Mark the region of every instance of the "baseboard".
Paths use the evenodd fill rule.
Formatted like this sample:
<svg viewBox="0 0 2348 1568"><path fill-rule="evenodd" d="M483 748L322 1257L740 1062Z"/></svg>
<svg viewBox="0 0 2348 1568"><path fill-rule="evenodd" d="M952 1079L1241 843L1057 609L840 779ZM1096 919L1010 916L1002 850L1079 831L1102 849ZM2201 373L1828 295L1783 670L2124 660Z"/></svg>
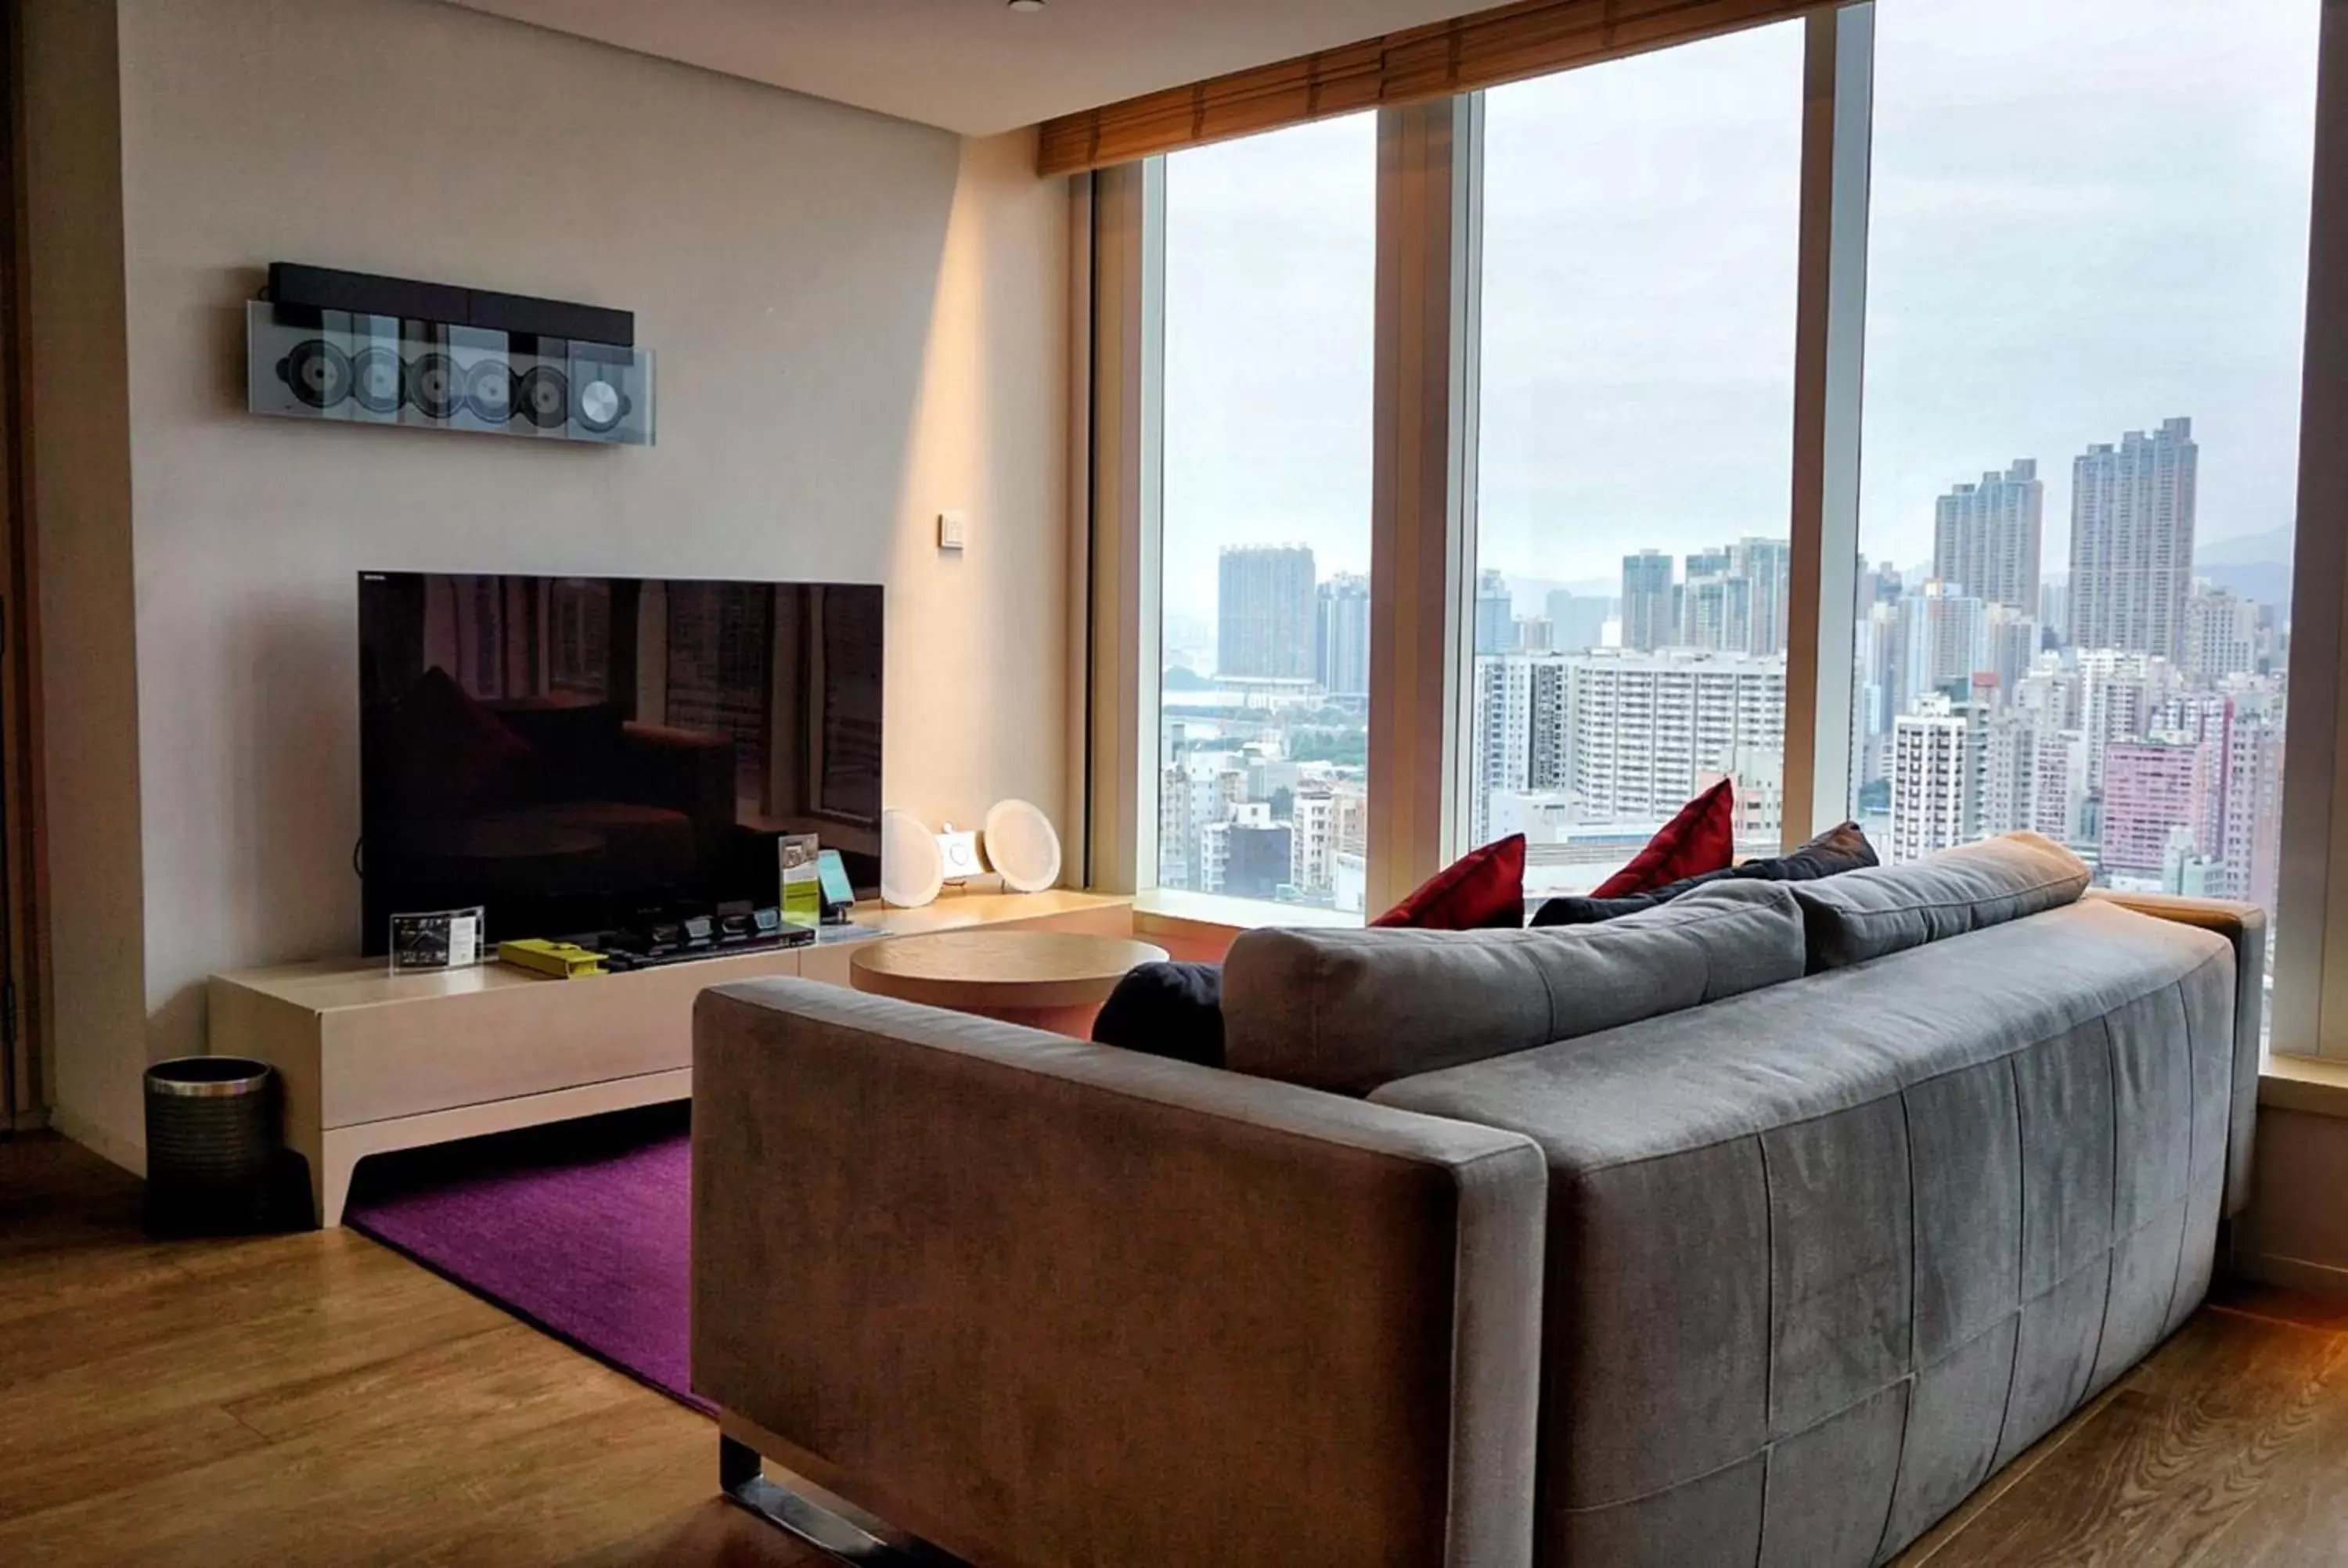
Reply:
<svg viewBox="0 0 2348 1568"><path fill-rule="evenodd" d="M2331 1296L2348 1296L2348 1268L2281 1255L2244 1252L2237 1255L2237 1271L2241 1276L2268 1285Z"/></svg>
<svg viewBox="0 0 2348 1568"><path fill-rule="evenodd" d="M51 1107L48 1121L54 1130L143 1180L146 1170L144 1145L123 1140L61 1104Z"/></svg>

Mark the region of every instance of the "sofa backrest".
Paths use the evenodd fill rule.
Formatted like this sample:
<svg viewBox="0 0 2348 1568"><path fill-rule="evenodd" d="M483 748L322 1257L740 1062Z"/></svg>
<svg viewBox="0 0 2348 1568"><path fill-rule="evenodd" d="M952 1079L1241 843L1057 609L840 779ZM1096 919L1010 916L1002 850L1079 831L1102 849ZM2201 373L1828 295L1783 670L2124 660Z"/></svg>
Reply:
<svg viewBox="0 0 2348 1568"><path fill-rule="evenodd" d="M2089 900L1618 1030L1384 1085L1375 1102L1527 1133L1541 1144L1551 1173L1545 1269L1539 1562L1637 1564L1769 1561L1826 1564L1880 1563L2179 1325L2206 1290L2228 1164L2237 1010L2235 950L2219 935Z"/></svg>
<svg viewBox="0 0 2348 1568"><path fill-rule="evenodd" d="M2019 832L1940 852L1921 860L1896 866L1870 867L1790 886L1804 917L1812 970L1846 967L2076 902L2090 882L2090 867L2071 851L2036 833Z"/></svg>
<svg viewBox="0 0 2348 1568"><path fill-rule="evenodd" d="M1585 1035L1797 979L1805 971L1803 921L1785 884L1730 881L1702 887L1662 907L1589 927L1468 931L1269 929L1243 934L1230 950L1223 977L1227 1066L1239 1071L1349 1093L1365 1093L1389 1081Z"/></svg>

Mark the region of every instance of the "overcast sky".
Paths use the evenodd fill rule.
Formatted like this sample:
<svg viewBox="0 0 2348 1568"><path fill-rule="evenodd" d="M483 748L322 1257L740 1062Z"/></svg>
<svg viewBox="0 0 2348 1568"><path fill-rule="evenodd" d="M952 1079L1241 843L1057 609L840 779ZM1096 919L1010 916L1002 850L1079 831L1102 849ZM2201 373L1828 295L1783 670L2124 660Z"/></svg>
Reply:
<svg viewBox="0 0 2348 1568"><path fill-rule="evenodd" d="M2189 414L2200 446L2201 539L2267 533L2291 524L2318 0L1879 0L1861 549L1905 567L1930 558L1932 500L1952 484L2034 456L2047 484L2044 568L2059 573L2067 549L2070 459L2087 445ZM1678 554L1746 534L1785 536L1789 469L1802 31L1791 23L1495 90L1488 97L1479 512L1483 564L1551 580L1613 579L1624 552L1651 546ZM1365 115L1173 156L1168 176L1166 598L1170 614L1211 615L1219 547L1249 541L1311 544L1321 572L1367 569L1375 185L1375 122Z"/></svg>

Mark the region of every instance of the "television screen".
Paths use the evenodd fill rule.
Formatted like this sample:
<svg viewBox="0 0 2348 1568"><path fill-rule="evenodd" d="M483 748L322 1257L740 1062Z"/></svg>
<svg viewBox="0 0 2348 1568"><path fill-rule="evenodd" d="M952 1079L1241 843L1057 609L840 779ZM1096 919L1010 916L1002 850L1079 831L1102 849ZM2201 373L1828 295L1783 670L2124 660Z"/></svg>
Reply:
<svg viewBox="0 0 2348 1568"><path fill-rule="evenodd" d="M577 937L707 911L722 902L777 903L778 836L809 832L839 852L860 896L878 887L881 784L882 590L878 586L409 573L360 574L364 951L384 952L391 914L487 905L489 939Z"/></svg>

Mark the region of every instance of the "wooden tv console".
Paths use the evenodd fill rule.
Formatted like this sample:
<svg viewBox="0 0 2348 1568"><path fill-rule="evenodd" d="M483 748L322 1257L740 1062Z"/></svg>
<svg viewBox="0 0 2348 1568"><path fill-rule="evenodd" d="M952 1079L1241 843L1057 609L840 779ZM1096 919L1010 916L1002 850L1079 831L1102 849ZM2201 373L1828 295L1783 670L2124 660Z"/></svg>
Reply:
<svg viewBox="0 0 2348 1568"><path fill-rule="evenodd" d="M383 959L324 960L215 975L208 984L209 1050L272 1062L283 1080L285 1143L307 1160L319 1225L339 1225L355 1165L367 1155L691 1096L692 999L705 987L788 974L848 986L850 954L858 944L911 934L982 927L1129 935L1130 898L1054 889L1040 894L951 893L922 909L860 906L846 927L827 927L816 946L729 956L565 981L497 964L440 974L390 975Z"/></svg>

